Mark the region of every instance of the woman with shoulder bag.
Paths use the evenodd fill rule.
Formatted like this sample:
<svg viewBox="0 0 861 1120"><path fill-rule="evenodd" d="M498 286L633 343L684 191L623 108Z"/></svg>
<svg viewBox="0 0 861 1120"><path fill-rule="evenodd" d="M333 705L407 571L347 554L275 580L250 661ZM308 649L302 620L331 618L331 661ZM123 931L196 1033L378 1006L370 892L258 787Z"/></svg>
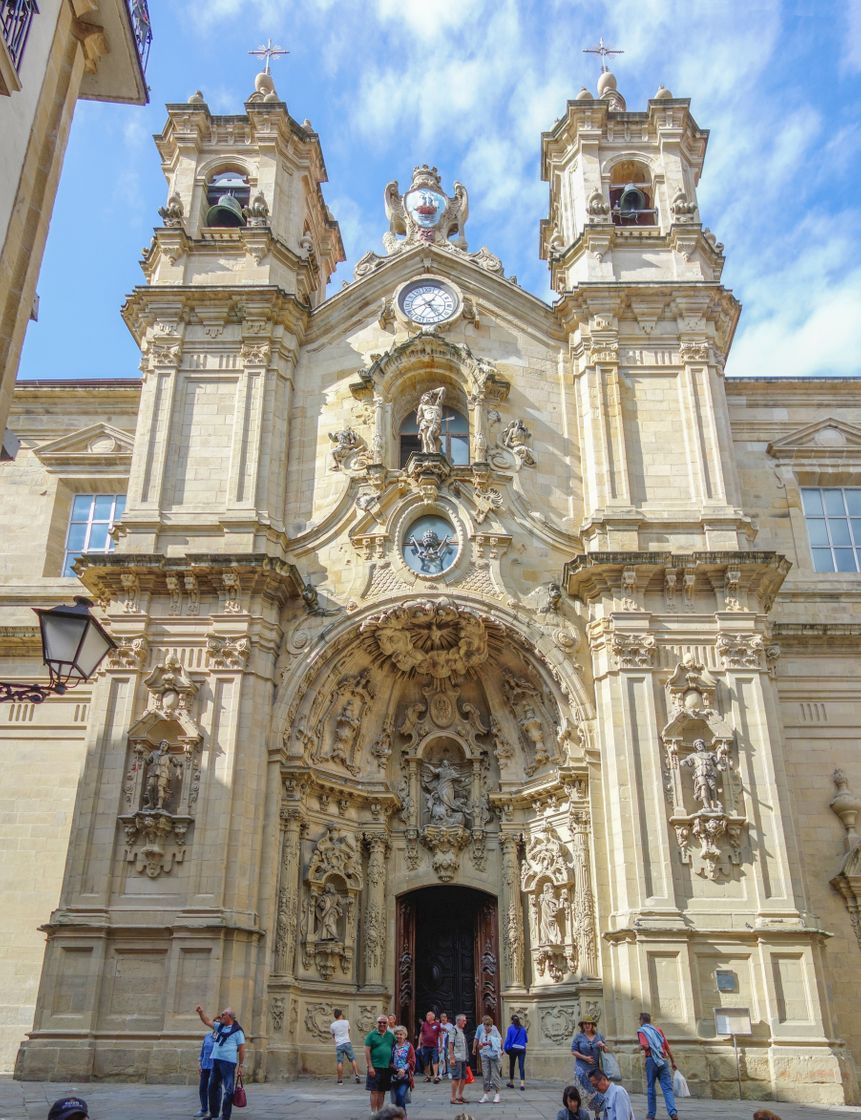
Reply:
<svg viewBox="0 0 861 1120"><path fill-rule="evenodd" d="M508 1054L509 1062L509 1079L507 1083L509 1088L514 1088L514 1078L515 1062L519 1064L520 1082L520 1090L525 1091L525 1054L528 1041L527 1031L522 1024L518 1015L514 1014L511 1018L511 1022L506 1035L504 1046L504 1051Z"/></svg>
<svg viewBox="0 0 861 1120"><path fill-rule="evenodd" d="M414 1086L414 1074L416 1063L416 1053L413 1045L409 1042L407 1028L399 1024L395 1029L395 1043L392 1050L391 1077L391 1095L393 1104L404 1110L404 1116L406 1117L406 1105L408 1093Z"/></svg>

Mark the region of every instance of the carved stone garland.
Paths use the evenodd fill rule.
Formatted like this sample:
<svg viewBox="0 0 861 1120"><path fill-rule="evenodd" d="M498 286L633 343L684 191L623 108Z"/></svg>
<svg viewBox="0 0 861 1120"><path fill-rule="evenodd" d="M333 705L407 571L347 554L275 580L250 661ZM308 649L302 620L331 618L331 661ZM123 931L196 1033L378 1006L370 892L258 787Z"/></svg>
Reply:
<svg viewBox="0 0 861 1120"><path fill-rule="evenodd" d="M305 880L307 890L302 939L303 963L306 970L314 966L324 981L330 979L338 966L345 976L351 975L357 932L358 901L364 884L359 847L354 835L331 825L318 841L311 858Z"/></svg>
<svg viewBox="0 0 861 1120"><path fill-rule="evenodd" d="M701 665L689 659L678 665L667 685L672 715L661 734L666 754L667 790L672 806L670 822L674 829L682 860L703 878L717 880L730 876L730 866L741 863L743 835L747 822L737 811L734 775L734 733L715 708L716 681ZM691 774L689 786L682 776Z"/></svg>
<svg viewBox="0 0 861 1120"><path fill-rule="evenodd" d="M128 731L131 757L123 788L124 813L118 818L125 835L124 859L138 871L154 879L184 860L188 833L193 821L194 808L199 793L201 732L190 711L199 686L188 676L175 655L169 654L162 665L156 667L144 681L149 693L146 712Z"/></svg>

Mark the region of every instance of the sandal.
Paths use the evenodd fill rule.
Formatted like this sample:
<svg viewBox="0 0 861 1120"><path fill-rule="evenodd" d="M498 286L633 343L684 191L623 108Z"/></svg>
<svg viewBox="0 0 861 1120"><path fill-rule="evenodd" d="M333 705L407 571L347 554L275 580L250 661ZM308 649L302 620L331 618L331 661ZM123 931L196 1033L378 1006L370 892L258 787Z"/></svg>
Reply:
<svg viewBox="0 0 861 1120"><path fill-rule="evenodd" d="M439 1084L441 1079L438 1076L433 1078L433 1083L435 1084Z"/></svg>

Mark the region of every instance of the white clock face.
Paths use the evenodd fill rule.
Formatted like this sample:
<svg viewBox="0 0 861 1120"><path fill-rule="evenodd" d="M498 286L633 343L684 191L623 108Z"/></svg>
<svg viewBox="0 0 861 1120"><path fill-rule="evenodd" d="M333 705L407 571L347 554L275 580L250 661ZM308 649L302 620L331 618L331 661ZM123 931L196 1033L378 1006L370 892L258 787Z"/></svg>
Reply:
<svg viewBox="0 0 861 1120"><path fill-rule="evenodd" d="M420 281L404 289L399 298L402 312L414 322L421 325L429 325L442 322L452 317L457 307L457 296L448 286L432 281Z"/></svg>

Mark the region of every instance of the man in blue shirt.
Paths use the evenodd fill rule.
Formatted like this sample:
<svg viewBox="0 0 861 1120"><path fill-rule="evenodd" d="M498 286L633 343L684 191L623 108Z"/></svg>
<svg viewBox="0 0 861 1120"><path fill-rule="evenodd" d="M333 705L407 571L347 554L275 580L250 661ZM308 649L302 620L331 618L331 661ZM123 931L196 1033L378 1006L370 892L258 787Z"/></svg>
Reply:
<svg viewBox="0 0 861 1120"><path fill-rule="evenodd" d="M628 1093L621 1085L611 1082L602 1069L591 1071L589 1078L593 1086L603 1099L603 1120L636 1120Z"/></svg>
<svg viewBox="0 0 861 1120"><path fill-rule="evenodd" d="M196 1009L202 1021L214 1029L215 1039L211 1054L213 1063L209 1081L209 1110L212 1120L219 1118L219 1098L221 1098L221 1120L230 1120L236 1078L243 1071L246 1043L245 1035L232 1010L228 1007L220 1014L218 1024L206 1016L199 1005Z"/></svg>

